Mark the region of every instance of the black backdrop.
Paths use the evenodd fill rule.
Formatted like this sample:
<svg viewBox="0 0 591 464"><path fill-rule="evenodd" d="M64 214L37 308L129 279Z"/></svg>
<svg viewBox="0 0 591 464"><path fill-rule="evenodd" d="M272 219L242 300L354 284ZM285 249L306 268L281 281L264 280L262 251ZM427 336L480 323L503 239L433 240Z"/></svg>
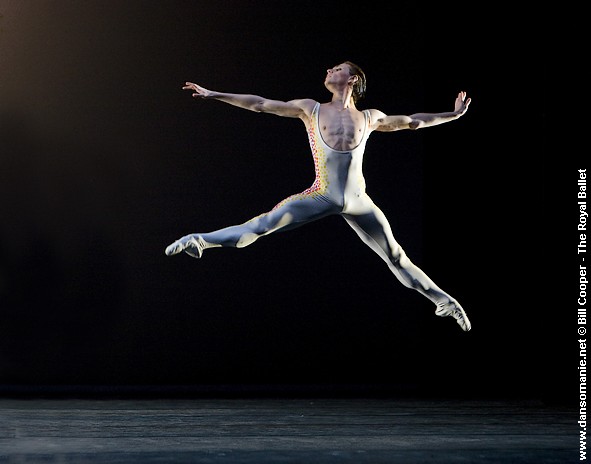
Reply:
<svg viewBox="0 0 591 464"><path fill-rule="evenodd" d="M329 391L375 391L470 395L524 395L557 399L564 382L560 317L548 316L553 273L547 252L547 194L544 190L544 36L530 20L526 37L519 18L476 6L420 6L415 3L337 5L330 2L220 1L0 1L0 164L0 383L6 392L60 386L163 388L173 386L199 391L313 388ZM368 75L368 93L360 108L374 107L392 115L451 110L457 92L464 89L474 99L467 115L459 121L423 131L371 135L364 162L369 193L390 219L396 237L413 261L464 305L474 329L466 334L451 319L434 317L432 303L395 281L385 264L337 216L261 240L249 248L211 250L199 262L185 255L165 257L164 247L182 235L238 223L270 209L279 200L312 184L313 166L303 126L300 121L247 112L213 101L195 101L181 87L187 79L213 89L257 94L278 99L330 97L322 84L326 69L344 60L356 61Z"/></svg>

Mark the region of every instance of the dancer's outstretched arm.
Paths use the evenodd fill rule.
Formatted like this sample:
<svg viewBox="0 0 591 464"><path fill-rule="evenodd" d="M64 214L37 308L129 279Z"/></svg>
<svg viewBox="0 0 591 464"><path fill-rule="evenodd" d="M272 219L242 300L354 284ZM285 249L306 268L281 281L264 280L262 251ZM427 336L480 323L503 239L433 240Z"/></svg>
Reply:
<svg viewBox="0 0 591 464"><path fill-rule="evenodd" d="M240 94L221 92L209 90L195 83L186 82L182 90L193 90L193 98L206 99L215 99L250 111L274 114L279 116L304 119L309 117L316 101L309 99L299 99L287 101L274 100L251 94Z"/></svg>
<svg viewBox="0 0 591 464"><path fill-rule="evenodd" d="M454 111L438 113L417 113L409 116L401 115L395 115L389 116L378 110L370 110L372 122L371 126L372 130L385 132L409 129L414 130L422 128L430 127L455 120L464 115L468 109L471 99L466 97L466 92L458 92L454 107Z"/></svg>

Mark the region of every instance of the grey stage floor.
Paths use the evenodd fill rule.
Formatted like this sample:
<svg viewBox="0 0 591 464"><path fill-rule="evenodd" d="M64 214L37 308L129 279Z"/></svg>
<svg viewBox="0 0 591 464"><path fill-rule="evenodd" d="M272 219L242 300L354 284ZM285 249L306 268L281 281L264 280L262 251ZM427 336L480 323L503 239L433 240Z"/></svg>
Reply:
<svg viewBox="0 0 591 464"><path fill-rule="evenodd" d="M40 399L0 399L0 463L222 463L245 464L296 463L353 463L358 464L405 463L502 463L563 464L579 462L579 436L576 412L532 401L479 401L384 399L259 399Z"/></svg>

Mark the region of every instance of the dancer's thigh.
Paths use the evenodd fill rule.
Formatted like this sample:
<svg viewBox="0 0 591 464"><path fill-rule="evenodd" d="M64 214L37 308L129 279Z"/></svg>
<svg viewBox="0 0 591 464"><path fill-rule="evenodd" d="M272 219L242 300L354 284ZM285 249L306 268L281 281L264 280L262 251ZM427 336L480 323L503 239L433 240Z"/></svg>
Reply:
<svg viewBox="0 0 591 464"><path fill-rule="evenodd" d="M352 227L362 240L385 259L389 260L399 255L401 250L393 235L391 227L388 220L384 214L375 204L372 203L359 214L343 214L343 216L351 227Z"/></svg>
<svg viewBox="0 0 591 464"><path fill-rule="evenodd" d="M261 232L266 233L276 230L284 231L298 227L310 222L317 220L329 215L339 213L339 207L321 196L310 196L304 197L298 196L294 198L289 198L280 203L272 210L252 220L258 222Z"/></svg>

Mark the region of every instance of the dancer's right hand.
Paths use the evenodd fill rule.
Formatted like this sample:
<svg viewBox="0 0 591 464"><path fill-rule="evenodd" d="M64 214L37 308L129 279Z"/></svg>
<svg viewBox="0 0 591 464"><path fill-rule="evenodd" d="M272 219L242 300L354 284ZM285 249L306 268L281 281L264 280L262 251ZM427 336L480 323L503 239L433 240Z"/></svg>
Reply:
<svg viewBox="0 0 591 464"><path fill-rule="evenodd" d="M192 90L195 92L191 95L196 98L206 98L211 97L212 93L211 91L200 86L194 83L188 82L186 82L182 89L185 90Z"/></svg>

